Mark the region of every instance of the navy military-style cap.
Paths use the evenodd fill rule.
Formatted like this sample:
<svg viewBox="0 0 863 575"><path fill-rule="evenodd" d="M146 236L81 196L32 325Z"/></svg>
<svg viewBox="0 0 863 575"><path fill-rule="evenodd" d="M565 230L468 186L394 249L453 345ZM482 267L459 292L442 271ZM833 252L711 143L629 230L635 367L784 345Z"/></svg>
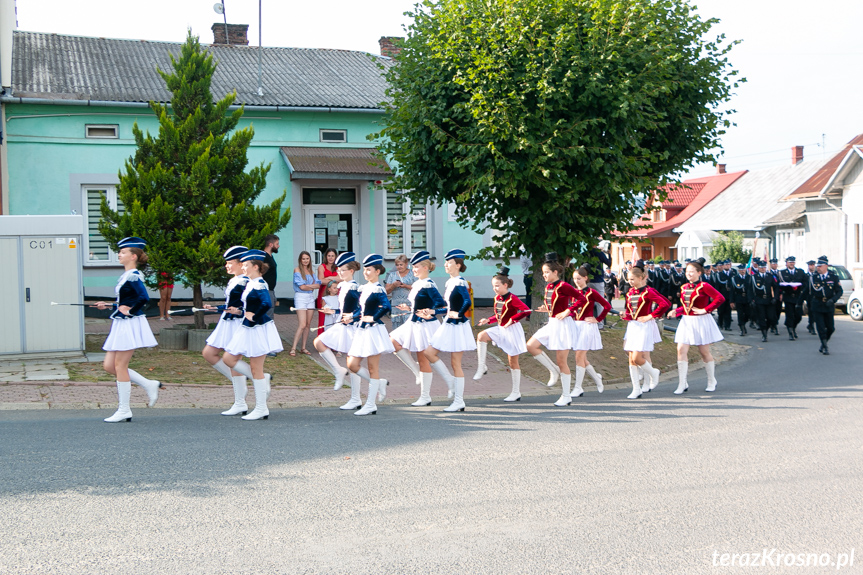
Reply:
<svg viewBox="0 0 863 575"><path fill-rule="evenodd" d="M814 260L810 260L806 262L808 266L809 265L815 265L816 263L816 261Z"/></svg>
<svg viewBox="0 0 863 575"><path fill-rule="evenodd" d="M126 237L118 242L118 249L127 248L132 248L145 249L147 244L146 241L138 237Z"/></svg>
<svg viewBox="0 0 863 575"><path fill-rule="evenodd" d="M828 265L828 259L826 255L823 255L819 257L817 261L817 265Z"/></svg>
<svg viewBox="0 0 863 575"><path fill-rule="evenodd" d="M340 267L345 265L356 260L356 256L354 252L344 252L339 254L335 262L335 267Z"/></svg>
<svg viewBox="0 0 863 575"><path fill-rule="evenodd" d="M789 256L785 258L786 263L787 262L791 261L792 262L796 262L796 260L795 256Z"/></svg>
<svg viewBox="0 0 863 575"><path fill-rule="evenodd" d="M378 254L368 254L364 259L362 263L363 267L368 267L376 265L383 265L383 257Z"/></svg>
<svg viewBox="0 0 863 575"><path fill-rule="evenodd" d="M261 250L251 249L253 250L248 250L239 257L242 262L257 260L262 261L266 259L267 253Z"/></svg>
<svg viewBox="0 0 863 575"><path fill-rule="evenodd" d="M423 261L426 261L430 259L430 252L423 250L421 250L416 252L411 256L410 261L410 265L415 265Z"/></svg>
<svg viewBox="0 0 863 575"><path fill-rule="evenodd" d="M738 270L744 270L746 267L746 265L744 264L739 264L736 266Z"/></svg>
<svg viewBox="0 0 863 575"><path fill-rule="evenodd" d="M769 260L771 264L772 263L778 263L778 259L777 258L773 258Z"/></svg>
<svg viewBox="0 0 863 575"><path fill-rule="evenodd" d="M757 262L757 266L760 267L766 267L768 263L762 260L758 260Z"/></svg>
<svg viewBox="0 0 863 575"><path fill-rule="evenodd" d="M223 255L224 260L227 261L239 259L242 255L248 251L248 248L244 246L231 246Z"/></svg>
<svg viewBox="0 0 863 575"><path fill-rule="evenodd" d="M462 259L466 256L464 250L458 249L452 249L445 254L445 260Z"/></svg>

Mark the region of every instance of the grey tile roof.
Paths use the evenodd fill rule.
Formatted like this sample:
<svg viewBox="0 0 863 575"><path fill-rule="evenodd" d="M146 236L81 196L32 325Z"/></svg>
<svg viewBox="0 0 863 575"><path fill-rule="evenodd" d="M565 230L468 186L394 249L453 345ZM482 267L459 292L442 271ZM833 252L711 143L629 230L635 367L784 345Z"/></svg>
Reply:
<svg viewBox="0 0 863 575"><path fill-rule="evenodd" d="M764 223L789 206L778 202L794 190L809 178L825 163L821 160L807 160L798 164L751 171L736 181L692 217L674 230L680 232L702 230L759 230L764 227Z"/></svg>
<svg viewBox="0 0 863 575"><path fill-rule="evenodd" d="M787 207L772 217L764 221L765 226L793 224L805 214L806 201L797 201L795 202L791 202L789 206L787 201L786 203Z"/></svg>
<svg viewBox="0 0 863 575"><path fill-rule="evenodd" d="M355 149L316 147L280 147L295 172L357 174L380 176L393 175L386 163L376 158L374 154L376 150L367 148Z"/></svg>
<svg viewBox="0 0 863 575"><path fill-rule="evenodd" d="M20 31L15 31L13 47L13 96L43 98L127 102L169 101L170 95L155 68L171 71L169 52L178 55L182 46L178 43L85 37ZM218 63L211 89L215 98L220 98L233 90L237 91L237 102L249 105L356 108L375 109L385 100L386 83L377 64L393 65L390 59L361 52L342 50L263 47L262 60L264 97L257 96L257 47L245 46L204 45Z"/></svg>

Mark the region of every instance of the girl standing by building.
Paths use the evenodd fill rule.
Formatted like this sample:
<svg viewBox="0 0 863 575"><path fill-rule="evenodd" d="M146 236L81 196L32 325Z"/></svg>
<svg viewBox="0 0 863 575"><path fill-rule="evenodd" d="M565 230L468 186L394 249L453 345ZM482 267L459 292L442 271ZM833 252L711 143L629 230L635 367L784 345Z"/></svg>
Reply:
<svg viewBox="0 0 863 575"><path fill-rule="evenodd" d="M628 399L641 398L642 389L639 383L639 369L644 371L646 381L650 378L650 389L655 388L658 383L660 371L654 368L644 354L653 350L658 331L655 320L662 317L672 305L653 288L647 286L647 275L644 269L644 263L640 260L630 271L630 283L632 287L627 294L625 302L626 306L621 319L629 322L624 338L624 350L628 352L630 377L633 385L633 390Z"/></svg>
<svg viewBox="0 0 863 575"><path fill-rule="evenodd" d="M560 379L562 386L562 395L553 405L558 406L566 406L571 404L570 390L571 382L571 373L567 363L569 350L574 349L577 335L572 315L577 308L585 302L584 295L562 279L564 268L555 252L545 253L545 261L542 266L542 276L547 283L544 293L544 303L537 311L549 314L549 321L533 335L527 343L527 349L541 364L549 370L550 376L548 387L552 386ZM540 348L541 344L556 354L556 365Z"/></svg>
<svg viewBox="0 0 863 575"><path fill-rule="evenodd" d="M144 285L144 277L138 268L146 265L148 258L144 250L146 243L143 239L136 237L126 237L118 243L118 260L125 270L119 279L115 289L117 298L115 303L100 301L94 305L101 310L113 307L111 330L103 346L106 355L102 365L105 371L116 376L118 395L118 410L111 416L103 420L107 422L129 422L132 418L130 407L131 383L133 382L145 389L149 399L148 405L152 407L158 399L158 390L163 386L159 381L147 379L128 367L135 350L142 347L153 347L157 345L143 310L145 305L149 302L149 296Z"/></svg>
<svg viewBox="0 0 863 575"><path fill-rule="evenodd" d="M724 339L710 312L719 307L726 299L712 286L702 280L704 257L687 263L685 274L688 282L681 287L680 296L681 304L676 310L668 312L668 317L681 317L675 335L677 346L677 362L679 373L679 384L674 393L680 395L688 389L688 352L691 345L697 345L705 366L708 382L705 392L714 392L716 387L715 370L715 362L710 350L710 344Z"/></svg>
<svg viewBox="0 0 863 575"><path fill-rule="evenodd" d="M603 392L602 376L596 372L592 365L587 361L587 351L602 350L602 341L599 326L612 308L611 304L595 289L589 286L590 270L589 264L585 264L575 272L573 278L577 288L585 296L585 303L580 305L576 310L574 316L577 336L575 348L576 362L576 380L571 394L573 398L582 396L584 392L582 386L585 373L589 374L595 383L599 393ZM596 316L596 305L601 306L601 312Z"/></svg>
<svg viewBox="0 0 863 575"><path fill-rule="evenodd" d="M298 318L298 325L290 353L294 357L299 344L301 353L311 355L306 348L307 339L310 331L310 325L315 307L316 295L321 285L312 273L311 257L308 251L302 251L298 258L298 266L294 270L293 281L294 293L294 305Z"/></svg>
<svg viewBox="0 0 863 575"><path fill-rule="evenodd" d="M509 267L501 266L499 273L492 278L492 286L495 293L494 304L494 317L480 319L479 325L498 324L478 334L477 340L478 367L473 379L478 381L487 371L486 360L488 343L492 342L507 354L512 380L512 392L503 400L509 402L520 401L521 396L520 389L521 372L518 356L527 351L524 332L519 320L530 316L531 312L530 308L516 296L509 291L514 282L509 276Z"/></svg>

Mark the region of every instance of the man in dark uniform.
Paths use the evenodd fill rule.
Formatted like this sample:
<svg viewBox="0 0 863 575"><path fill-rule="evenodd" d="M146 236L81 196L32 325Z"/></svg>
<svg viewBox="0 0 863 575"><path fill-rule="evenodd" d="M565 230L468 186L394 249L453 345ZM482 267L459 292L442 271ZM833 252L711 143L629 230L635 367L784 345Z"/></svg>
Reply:
<svg viewBox="0 0 863 575"><path fill-rule="evenodd" d="M775 303L775 324L771 326L771 330L775 335L779 336L778 325L782 310L782 301L781 292ZM773 277L777 287L781 281L780 271L778 268L778 259L773 257L770 261L770 267L769 272Z"/></svg>
<svg viewBox="0 0 863 575"><path fill-rule="evenodd" d="M781 279L780 286L785 307L785 325L788 331L789 339L793 341L797 338L796 327L800 323L802 315L802 306L808 278L802 270L796 269L796 259L793 255L786 258L786 269L780 272Z"/></svg>
<svg viewBox="0 0 863 575"><path fill-rule="evenodd" d="M629 278L629 274L632 267L632 263L629 259L625 263L625 267L620 271L619 284L619 291L621 295L625 298L626 293L630 290Z"/></svg>
<svg viewBox="0 0 863 575"><path fill-rule="evenodd" d="M835 330L834 323L835 303L841 296L843 292L839 278L834 272L829 270L827 256L818 257L816 268L816 273L810 276L810 290L812 294L810 314L813 314L821 344L819 352L825 355L829 355L827 343Z"/></svg>
<svg viewBox="0 0 863 575"><path fill-rule="evenodd" d="M615 294L618 287L618 280L616 275L612 271L610 267L606 267L606 270L603 276L604 288L604 293L606 301L612 302L615 297Z"/></svg>
<svg viewBox="0 0 863 575"><path fill-rule="evenodd" d="M647 283L648 286L654 288L652 289L657 289L657 280L656 276L655 265L653 261L648 262L648 270L647 274L648 278Z"/></svg>
<svg viewBox="0 0 863 575"><path fill-rule="evenodd" d="M670 299L670 278L667 267L668 263L667 259L660 262L660 267L656 270L657 284L657 291L667 299Z"/></svg>
<svg viewBox="0 0 863 575"><path fill-rule="evenodd" d="M725 265L731 260L724 260L717 263L718 270L716 273L716 289L726 300L718 307L718 322L719 328L727 331L731 331L732 316L731 311L731 304L729 294L729 274L725 269Z"/></svg>
<svg viewBox="0 0 863 575"><path fill-rule="evenodd" d="M807 315L808 316L807 325L808 332L812 335L816 335L815 325L812 312L811 314L812 297L809 278L816 273L816 261L814 260L807 261L808 270L806 273L807 279L804 297L809 311Z"/></svg>
<svg viewBox="0 0 863 575"><path fill-rule="evenodd" d="M734 272L729 281L729 298L731 308L737 310L737 321L741 336L747 335L747 331L746 324L749 319L750 298L749 296L751 277L746 271L744 264L739 264L737 272Z"/></svg>
<svg viewBox="0 0 863 575"><path fill-rule="evenodd" d="M775 282L772 274L767 273L766 267L766 262L760 261L757 273L752 276L752 280L750 284L750 302L754 306L758 326L762 334L762 342L768 341L767 336L769 327L775 323L775 302L779 295L778 290L778 286Z"/></svg>
<svg viewBox="0 0 863 575"><path fill-rule="evenodd" d="M752 259L751 265L747 269L747 274L749 277L751 282L752 278L758 271L758 267L761 259L756 257ZM755 320L757 315L755 310L754 305L750 305L749 312L749 329L759 329Z"/></svg>
<svg viewBox="0 0 863 575"><path fill-rule="evenodd" d="M674 264L674 268L671 273L672 305L680 307L681 303L680 296L680 291L683 284L687 283L682 267L679 261L675 260Z"/></svg>

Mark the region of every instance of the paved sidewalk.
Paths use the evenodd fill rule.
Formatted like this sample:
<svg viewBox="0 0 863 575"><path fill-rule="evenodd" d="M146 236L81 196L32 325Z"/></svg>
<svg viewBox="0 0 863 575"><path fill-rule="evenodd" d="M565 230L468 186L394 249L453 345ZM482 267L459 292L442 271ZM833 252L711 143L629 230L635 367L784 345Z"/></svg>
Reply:
<svg viewBox="0 0 863 575"><path fill-rule="evenodd" d="M17 362L16 366L0 366L0 409L114 409L117 401L115 384L108 382L69 381L62 360L39 360L31 362ZM156 408L227 408L234 400L230 385L173 384L164 382ZM284 386L275 381L268 406L276 408L322 406L327 407L342 405L349 397L349 388L335 391L328 380L305 386L296 385ZM466 379L465 400L507 397L511 389L511 377L508 367L490 353L487 360L489 372L478 382L471 379L476 370L476 352L469 352L464 354L463 369ZM380 369L382 376L390 381L384 403L407 404L416 400L420 392L412 375L392 353L381 357ZM560 387L548 388L544 383L522 376L521 392L526 396L548 395L551 401L559 396ZM297 325L297 316L293 314L276 314L276 325L285 342L286 354ZM433 406L447 406L446 386L436 375L432 384ZM110 328L110 320L88 319L86 327L87 334L107 334ZM156 335L163 327L191 322L191 318L179 318L174 321L150 320L151 327ZM132 408L146 409L146 396L143 390L135 386L132 392ZM714 348L718 363L736 354L736 347L727 345ZM607 381L606 389L627 388L630 384L626 381ZM585 393L597 393L589 377L584 383ZM676 381L676 371L662 374L661 381ZM323 363L314 350L308 360ZM536 361L526 354L520 357L521 362ZM487 315L487 310L480 310L479 318ZM214 382L222 377L214 372ZM254 399L250 384L249 400ZM443 360L448 361L448 354L443 354ZM690 369L695 370L700 367L694 364Z"/></svg>

